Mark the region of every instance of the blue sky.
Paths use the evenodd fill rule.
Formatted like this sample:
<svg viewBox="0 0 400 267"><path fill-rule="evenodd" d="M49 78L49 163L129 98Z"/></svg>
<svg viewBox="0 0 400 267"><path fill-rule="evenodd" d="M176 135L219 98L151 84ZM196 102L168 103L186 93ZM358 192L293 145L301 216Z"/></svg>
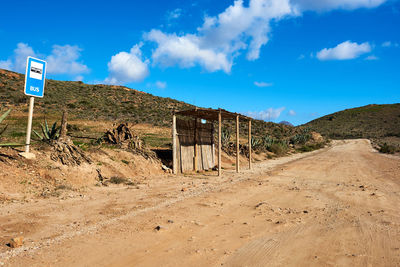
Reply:
<svg viewBox="0 0 400 267"><path fill-rule="evenodd" d="M374 103L400 103L400 1L390 0L279 0L213 1L209 0L187 1L180 0L162 1L9 1L2 3L0 30L0 67L23 73L26 56L31 55L48 61L48 78L66 80L82 80L87 83L102 83L119 84L161 96L173 98L204 107L221 108L250 115L257 118L278 122L284 119L298 125L320 116L344 109Z"/></svg>

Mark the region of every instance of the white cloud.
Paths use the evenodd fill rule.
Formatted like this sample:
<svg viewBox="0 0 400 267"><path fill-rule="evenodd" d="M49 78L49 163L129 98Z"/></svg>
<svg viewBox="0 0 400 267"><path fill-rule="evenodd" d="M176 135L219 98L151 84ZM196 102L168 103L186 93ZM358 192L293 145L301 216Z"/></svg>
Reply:
<svg viewBox="0 0 400 267"><path fill-rule="evenodd" d="M153 52L152 57L153 61L165 66L169 66L178 65L184 68L192 67L198 64L210 72L222 70L228 73L230 71L232 64L224 53L214 51L213 49L200 48L199 44L200 42L199 37L192 35L187 35L180 37L175 34L165 34L158 30L153 30L145 35L145 39L159 43L157 49Z"/></svg>
<svg viewBox="0 0 400 267"><path fill-rule="evenodd" d="M160 81L156 81L155 86L159 89L165 89L167 87L167 83L165 82Z"/></svg>
<svg viewBox="0 0 400 267"><path fill-rule="evenodd" d="M62 46L58 45L54 45L51 54L48 56L36 53L28 44L22 43L18 43L16 48L13 54L9 59L4 61L0 61L0 66L5 68L11 70L24 73L26 68L26 60L28 56L37 57L42 58L47 61L47 73L52 74L60 74L77 75L85 73L89 71L88 67L82 63L77 61L80 57L80 52L82 49L77 46L66 45Z"/></svg>
<svg viewBox="0 0 400 267"><path fill-rule="evenodd" d="M291 0L291 4L297 8L298 12L307 11L327 11L337 9L352 10L360 8L374 8L382 4L388 0Z"/></svg>
<svg viewBox="0 0 400 267"><path fill-rule="evenodd" d="M273 86L273 83L259 82L255 81L254 84L255 86L260 87L269 87Z"/></svg>
<svg viewBox="0 0 400 267"><path fill-rule="evenodd" d="M219 71L220 70L229 73L233 64L233 59L238 56L241 51L247 51L247 60L254 60L259 58L260 48L268 42L268 34L270 31L270 21L280 19L287 15L295 15L289 4L289 0L250 0L248 7L244 6L243 0L237 0L223 12L217 16L213 17L206 16L202 26L198 28L196 33L192 34L169 34L154 29L143 36L147 40L157 43L157 47L153 52L152 58L154 62L166 66L178 65L185 68L191 67L199 65L209 72Z"/></svg>
<svg viewBox="0 0 400 267"><path fill-rule="evenodd" d="M89 71L88 67L82 63L77 61L80 57L80 52L83 50L77 46L66 45L62 46L58 45L54 45L51 53L46 59L48 63L48 67L47 72L54 74L68 74L75 75L85 73Z"/></svg>
<svg viewBox="0 0 400 267"><path fill-rule="evenodd" d="M150 61L146 60L142 61L141 43L140 45L136 45L131 48L130 52L121 52L113 56L108 64L109 76L105 79L105 83L114 84L124 84L132 82L138 82L142 80L149 75L148 65Z"/></svg>
<svg viewBox="0 0 400 267"><path fill-rule="evenodd" d="M261 111L251 112L253 111L246 112L246 116L247 115L255 119L258 119L268 121L274 120L278 118L285 109L285 107L275 109L273 108L266 109L268 110Z"/></svg>
<svg viewBox="0 0 400 267"><path fill-rule="evenodd" d="M379 58L374 55L369 55L369 56L364 59L370 61L378 60Z"/></svg>
<svg viewBox="0 0 400 267"><path fill-rule="evenodd" d="M289 110L288 115L291 116L295 116L298 114L293 110Z"/></svg>
<svg viewBox="0 0 400 267"><path fill-rule="evenodd" d="M346 41L342 43L333 48L325 48L318 52L316 57L320 60L345 60L354 59L362 55L363 54L371 52L372 49L369 43L367 42L360 44L358 44L354 42L348 41Z"/></svg>

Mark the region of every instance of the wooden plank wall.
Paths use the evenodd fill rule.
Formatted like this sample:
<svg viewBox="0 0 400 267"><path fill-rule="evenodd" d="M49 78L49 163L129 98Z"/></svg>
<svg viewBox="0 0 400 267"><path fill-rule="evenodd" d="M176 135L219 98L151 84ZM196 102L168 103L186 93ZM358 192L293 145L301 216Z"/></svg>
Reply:
<svg viewBox="0 0 400 267"><path fill-rule="evenodd" d="M178 137L177 144L177 148L178 170L181 172L185 172L194 170L195 143L197 143L197 166L198 170L206 170L211 169L215 166L215 162L213 138L213 123L207 123L204 124L197 120L197 126L194 119L192 120L183 120L177 118L176 123L177 133ZM196 138L197 135L197 142Z"/></svg>

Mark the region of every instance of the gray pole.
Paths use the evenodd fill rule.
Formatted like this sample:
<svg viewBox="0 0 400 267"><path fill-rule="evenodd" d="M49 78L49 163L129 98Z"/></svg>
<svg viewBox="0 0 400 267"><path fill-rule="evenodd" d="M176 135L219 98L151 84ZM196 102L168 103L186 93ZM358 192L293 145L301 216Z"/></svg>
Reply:
<svg viewBox="0 0 400 267"><path fill-rule="evenodd" d="M33 111L34 101L34 97L30 97L29 112L28 122L27 129L26 140L25 153L29 153L30 147L31 132L32 126Z"/></svg>

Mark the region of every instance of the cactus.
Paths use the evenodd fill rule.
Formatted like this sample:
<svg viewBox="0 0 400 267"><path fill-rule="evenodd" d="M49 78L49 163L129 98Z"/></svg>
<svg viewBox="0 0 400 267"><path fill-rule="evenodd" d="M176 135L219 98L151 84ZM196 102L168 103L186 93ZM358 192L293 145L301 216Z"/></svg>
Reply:
<svg viewBox="0 0 400 267"><path fill-rule="evenodd" d="M51 130L48 126L47 120L45 120L45 124L40 124L41 126L43 135L39 134L37 131L33 130L33 131L38 138L43 141L47 142L52 140L56 140L59 138L60 132L60 127L57 127L57 122L56 122L53 124Z"/></svg>
<svg viewBox="0 0 400 267"><path fill-rule="evenodd" d="M11 109L9 109L9 110L5 112L5 113L0 116L0 125L4 119L8 116L11 111ZM7 129L8 125L7 125L1 130L0 131L0 135Z"/></svg>

